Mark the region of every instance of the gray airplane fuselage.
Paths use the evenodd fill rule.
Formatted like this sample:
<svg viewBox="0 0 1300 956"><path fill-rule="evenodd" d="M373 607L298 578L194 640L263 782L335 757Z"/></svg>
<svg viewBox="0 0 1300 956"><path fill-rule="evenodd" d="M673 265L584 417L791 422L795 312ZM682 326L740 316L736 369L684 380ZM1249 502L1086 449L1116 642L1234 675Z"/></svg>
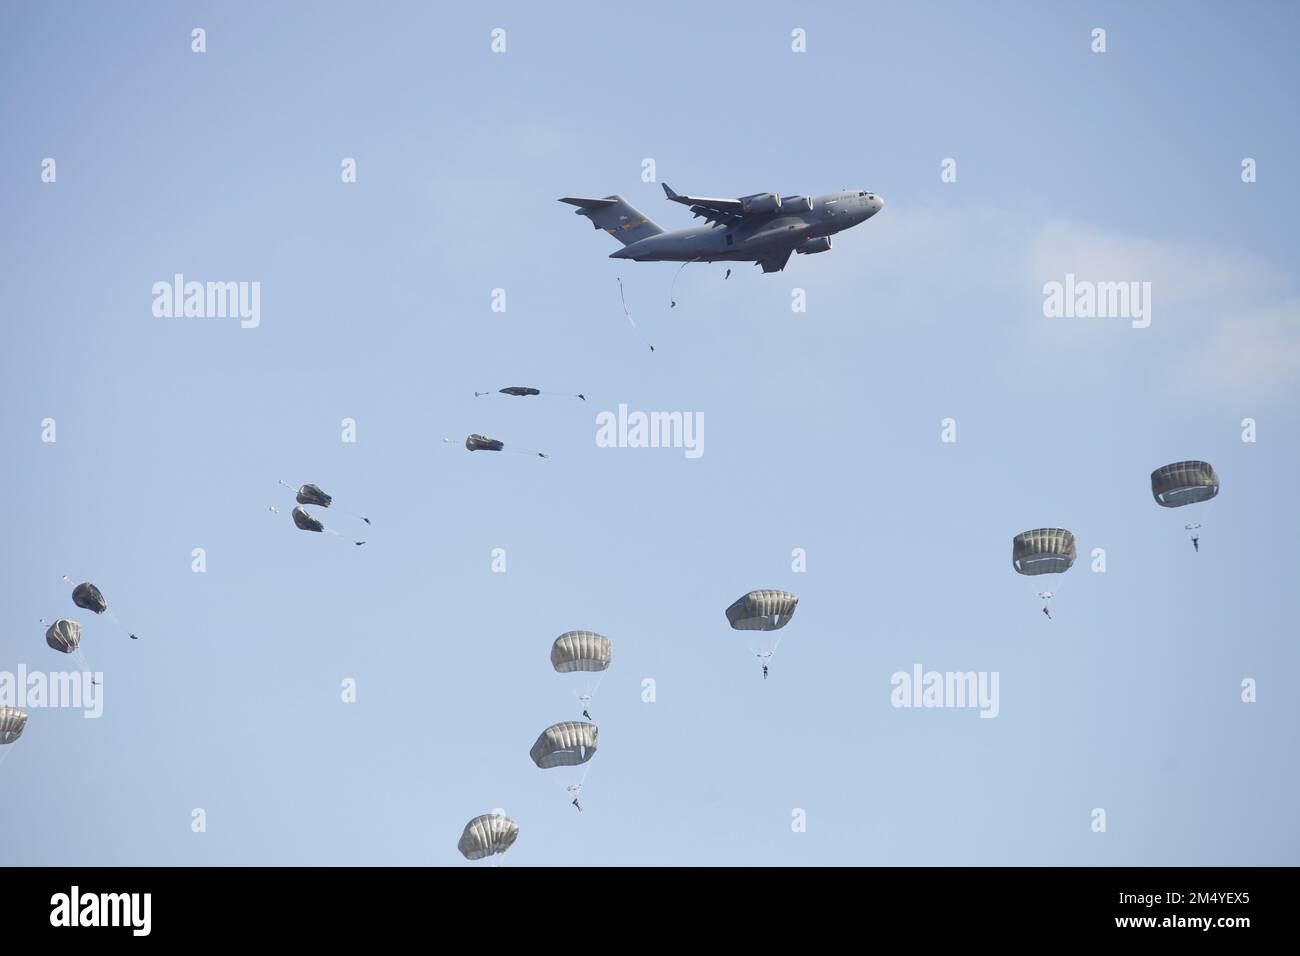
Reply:
<svg viewBox="0 0 1300 956"><path fill-rule="evenodd" d="M710 224L659 233L632 243L611 254L610 258L652 261L757 261L794 251L812 240L824 239L866 221L880 211L884 201L878 196L865 190L849 190L813 197L810 210L805 196L783 197L780 211L751 224L742 222L735 225Z"/></svg>

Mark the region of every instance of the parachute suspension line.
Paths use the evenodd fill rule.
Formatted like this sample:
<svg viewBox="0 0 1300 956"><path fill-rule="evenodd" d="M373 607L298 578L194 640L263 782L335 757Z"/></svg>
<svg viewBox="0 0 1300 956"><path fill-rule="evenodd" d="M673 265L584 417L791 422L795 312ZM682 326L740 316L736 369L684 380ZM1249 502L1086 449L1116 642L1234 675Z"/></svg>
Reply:
<svg viewBox="0 0 1300 956"><path fill-rule="evenodd" d="M572 397L586 401L585 395L581 393L557 393L546 391L539 393L545 396L566 397Z"/></svg>
<svg viewBox="0 0 1300 956"><path fill-rule="evenodd" d="M501 450L517 454L524 454L533 457L538 457L543 459L550 460L549 454L534 450L526 449L517 449L506 446Z"/></svg>
<svg viewBox="0 0 1300 956"><path fill-rule="evenodd" d="M347 538L334 529L329 527L324 527L324 532L345 543L350 543L356 546L364 545L365 541L358 541Z"/></svg>
<svg viewBox="0 0 1300 956"><path fill-rule="evenodd" d="M107 609L106 608L105 613L121 630L125 631L132 640L138 640L137 636L122 624L122 623L111 610Z"/></svg>
<svg viewBox="0 0 1300 956"><path fill-rule="evenodd" d="M654 346L641 334L627 307L621 277L617 278L620 294L620 298L625 316L636 334L649 349L653 353L655 350Z"/></svg>
<svg viewBox="0 0 1300 956"><path fill-rule="evenodd" d="M348 508L337 505L332 505L333 508L344 513L359 519L366 523L367 525L371 524L370 519Z"/></svg>
<svg viewBox="0 0 1300 956"><path fill-rule="evenodd" d="M584 713L589 711L591 704L603 681L608 673L608 669L600 671L599 676L591 686L589 690L585 688L575 691L575 695L582 706Z"/></svg>
<svg viewBox="0 0 1300 956"><path fill-rule="evenodd" d="M690 260L684 261L675 274L670 287L670 309L675 308L677 304L675 297L675 286L678 278L687 265L700 261L699 256Z"/></svg>

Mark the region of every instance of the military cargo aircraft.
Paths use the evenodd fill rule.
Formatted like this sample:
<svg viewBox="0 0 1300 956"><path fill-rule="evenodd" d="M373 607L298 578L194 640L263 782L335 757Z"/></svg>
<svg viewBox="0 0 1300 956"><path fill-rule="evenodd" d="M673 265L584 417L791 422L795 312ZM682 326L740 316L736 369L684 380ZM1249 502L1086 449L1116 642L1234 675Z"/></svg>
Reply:
<svg viewBox="0 0 1300 956"><path fill-rule="evenodd" d="M884 199L867 190L848 190L820 196L780 196L775 193L761 193L734 199L682 196L663 184L667 199L689 206L695 217L704 219L708 224L670 231L663 229L618 195L598 199L565 197L558 201L577 206L576 213L591 220L595 228L607 231L625 246L609 257L639 261L707 262L753 261L766 273L783 271L792 253L815 254L831 249L831 236L869 219L883 208Z"/></svg>

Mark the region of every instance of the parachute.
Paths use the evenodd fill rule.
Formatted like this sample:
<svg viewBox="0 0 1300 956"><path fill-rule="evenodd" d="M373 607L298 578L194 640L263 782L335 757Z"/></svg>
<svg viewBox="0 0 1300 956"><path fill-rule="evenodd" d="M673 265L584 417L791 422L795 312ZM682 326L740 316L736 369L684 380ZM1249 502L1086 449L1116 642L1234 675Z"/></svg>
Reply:
<svg viewBox="0 0 1300 956"><path fill-rule="evenodd" d="M1154 499L1163 507L1174 508L1210 500L1218 494L1220 486L1219 479L1214 469L1207 461L1184 461L1166 465L1151 472L1151 486Z"/></svg>
<svg viewBox="0 0 1300 956"><path fill-rule="evenodd" d="M74 621L60 618L49 626L45 636L48 646L57 651L69 654L76 652L79 648L81 643L82 629L80 624Z"/></svg>
<svg viewBox="0 0 1300 956"><path fill-rule="evenodd" d="M736 630L756 632L769 632L782 630L794 614L799 598L789 592L776 589L760 589L748 593L735 601L727 608L725 613L731 627ZM749 649L762 665L764 679L768 673L769 660L774 657L783 635L778 635L774 641L758 639L749 641Z"/></svg>
<svg viewBox="0 0 1300 956"><path fill-rule="evenodd" d="M93 583L84 582L75 586L72 595L73 603L79 607L93 612L98 615L104 613L107 609L108 605L102 593Z"/></svg>
<svg viewBox="0 0 1300 956"><path fill-rule="evenodd" d="M300 504L309 504L327 508L332 504L332 497L315 484L307 483L296 490L296 501Z"/></svg>
<svg viewBox="0 0 1300 956"><path fill-rule="evenodd" d="M313 517L301 507L295 507L291 513L293 522L300 530L316 532L324 532L325 528L324 524L317 519Z"/></svg>
<svg viewBox="0 0 1300 956"><path fill-rule="evenodd" d="M497 854L504 854L516 841L519 831L517 824L506 816L499 814L484 814L474 818L467 823L457 846L460 853L467 859L473 861L481 860Z"/></svg>
<svg viewBox="0 0 1300 956"><path fill-rule="evenodd" d="M530 757L539 769L548 769L579 766L590 761L596 752L599 729L596 724L573 721L565 721L551 726L544 730L530 750Z"/></svg>
<svg viewBox="0 0 1300 956"><path fill-rule="evenodd" d="M1064 573L1072 566L1077 556L1076 539L1070 531L1058 528L1041 528L1020 533L1013 538L1013 567L1019 574L1029 576ZM1044 614L1051 619L1050 602L1055 595L1055 591L1039 591L1038 595L1044 602Z"/></svg>
<svg viewBox="0 0 1300 956"><path fill-rule="evenodd" d="M507 450L504 442L476 433L468 436L465 440L465 448L470 451L492 451L496 452ZM545 459L549 459L549 455L539 451L524 449L508 449L511 451ZM453 439L445 437L441 441L448 444L453 443Z"/></svg>
<svg viewBox="0 0 1300 956"><path fill-rule="evenodd" d="M612 642L609 638L591 631L575 630L563 634L554 641L550 653L550 660L555 671L564 674L599 674L593 682L589 677L576 694L583 709L583 716L589 719L588 706L612 662Z"/></svg>
<svg viewBox="0 0 1300 956"><path fill-rule="evenodd" d="M1158 504L1167 508L1176 508L1207 501L1217 496L1220 486L1219 479L1212 465L1203 461L1183 461L1162 466L1151 473L1151 483L1152 495ZM1191 541L1195 550L1199 553L1200 523L1188 523L1183 528L1191 533Z"/></svg>
<svg viewBox="0 0 1300 956"><path fill-rule="evenodd" d="M799 599L791 593L781 590L763 589L749 592L726 609L726 616L733 629L742 630L772 631L783 628L793 615Z"/></svg>
<svg viewBox="0 0 1300 956"><path fill-rule="evenodd" d="M14 706L0 705L0 745L12 744L21 737L28 719L28 715Z"/></svg>
<svg viewBox="0 0 1300 956"><path fill-rule="evenodd" d="M511 386L497 390L499 394L518 397L549 395L558 393L544 392L534 387L518 386ZM575 397L585 401L585 395L578 393L567 393L567 397ZM474 397L480 397L490 395L492 391L476 392Z"/></svg>
<svg viewBox="0 0 1300 956"><path fill-rule="evenodd" d="M610 639L594 632L581 630L574 630L563 634L554 641L550 654L550 659L555 670L560 673L587 672L605 671L612 662L612 643Z"/></svg>
<svg viewBox="0 0 1300 956"><path fill-rule="evenodd" d="M476 434L472 434L465 440L465 447L470 451L476 451L480 450L491 451L500 451L504 450L504 443L498 440L492 439L482 435Z"/></svg>
<svg viewBox="0 0 1300 956"><path fill-rule="evenodd" d="M81 647L82 635L82 627L77 621L61 618L48 626L45 635L46 642L49 647L62 653L72 655L81 671L91 673L91 668Z"/></svg>
<svg viewBox="0 0 1300 956"><path fill-rule="evenodd" d="M125 628L112 612L108 611L108 604L103 594L97 586L89 582L84 582L74 586L72 594L73 603L79 607L91 611L97 615L105 614L121 628L127 631L129 637L133 640L138 639L137 635ZM72 584L72 580L64 574L63 579L67 584Z"/></svg>
<svg viewBox="0 0 1300 956"><path fill-rule="evenodd" d="M1022 575L1037 575L1051 573L1063 573L1073 565L1077 555L1075 539L1071 532L1058 528L1042 528L1020 533L1013 538L1013 568Z"/></svg>
<svg viewBox="0 0 1300 956"><path fill-rule="evenodd" d="M326 526L320 521L311 515L302 506L295 506L291 513L292 520L298 529L311 532L325 533L342 538L339 532ZM365 541L352 541L356 546L364 545Z"/></svg>

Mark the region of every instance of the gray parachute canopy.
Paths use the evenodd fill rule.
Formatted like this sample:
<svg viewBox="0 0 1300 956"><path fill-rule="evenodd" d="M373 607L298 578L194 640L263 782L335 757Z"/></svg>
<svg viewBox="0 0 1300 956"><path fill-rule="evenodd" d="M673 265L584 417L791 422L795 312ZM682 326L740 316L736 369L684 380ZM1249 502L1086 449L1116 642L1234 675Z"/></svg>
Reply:
<svg viewBox="0 0 1300 956"><path fill-rule="evenodd" d="M591 723L568 721L555 724L543 731L531 749L530 756L536 766L542 769L581 765L590 760L597 749L598 727Z"/></svg>
<svg viewBox="0 0 1300 956"><path fill-rule="evenodd" d="M484 859L496 854L503 854L514 844L518 836L519 828L513 820L501 814L484 814L474 818L467 823L458 844L458 850L466 859L474 861Z"/></svg>
<svg viewBox="0 0 1300 956"><path fill-rule="evenodd" d="M108 605L101 591L93 583L85 582L74 587L72 598L75 605L81 608L90 610L97 614L101 614L107 610Z"/></svg>
<svg viewBox="0 0 1300 956"><path fill-rule="evenodd" d="M293 520L296 526L301 530L317 532L323 532L325 528L324 524L312 516L301 507L295 507L291 514Z"/></svg>
<svg viewBox="0 0 1300 956"><path fill-rule="evenodd" d="M81 642L82 628L78 622L67 619L57 619L47 630L45 635L47 643L51 648L64 653L72 653L77 650Z"/></svg>
<svg viewBox="0 0 1300 956"><path fill-rule="evenodd" d="M13 706L0 706L0 745L10 744L17 740L23 733L28 717L26 713Z"/></svg>
<svg viewBox="0 0 1300 956"><path fill-rule="evenodd" d="M1218 494L1220 485L1218 477L1214 469L1207 461L1185 461L1168 464L1151 472L1151 489L1156 502L1164 507L1179 507L1209 500Z"/></svg>
<svg viewBox="0 0 1300 956"><path fill-rule="evenodd" d="M1013 568L1022 575L1034 575L1065 572L1072 566L1076 558L1076 545L1074 535L1068 530L1057 528L1041 528L1020 533L1013 538Z"/></svg>
<svg viewBox="0 0 1300 956"><path fill-rule="evenodd" d="M320 487L314 484L309 483L301 486L296 492L296 501L300 504L309 504L328 508L333 500L331 496L323 491Z"/></svg>
<svg viewBox="0 0 1300 956"><path fill-rule="evenodd" d="M483 450L494 451L500 451L504 449L504 444L502 441L489 438L485 436L477 434L472 434L466 438L465 447L471 451Z"/></svg>
<svg viewBox="0 0 1300 956"><path fill-rule="evenodd" d="M726 616L733 629L767 631L777 630L784 627L793 615L799 600L796 596L786 591L773 589L762 589L749 592L726 609Z"/></svg>
<svg viewBox="0 0 1300 956"><path fill-rule="evenodd" d="M541 394L540 390L532 387L512 386L498 390L502 394L513 396L533 396Z"/></svg>
<svg viewBox="0 0 1300 956"><path fill-rule="evenodd" d="M596 672L606 670L612 662L612 640L594 632L582 630L574 630L563 634L554 641L550 654L550 659L555 670L561 673L586 672Z"/></svg>

